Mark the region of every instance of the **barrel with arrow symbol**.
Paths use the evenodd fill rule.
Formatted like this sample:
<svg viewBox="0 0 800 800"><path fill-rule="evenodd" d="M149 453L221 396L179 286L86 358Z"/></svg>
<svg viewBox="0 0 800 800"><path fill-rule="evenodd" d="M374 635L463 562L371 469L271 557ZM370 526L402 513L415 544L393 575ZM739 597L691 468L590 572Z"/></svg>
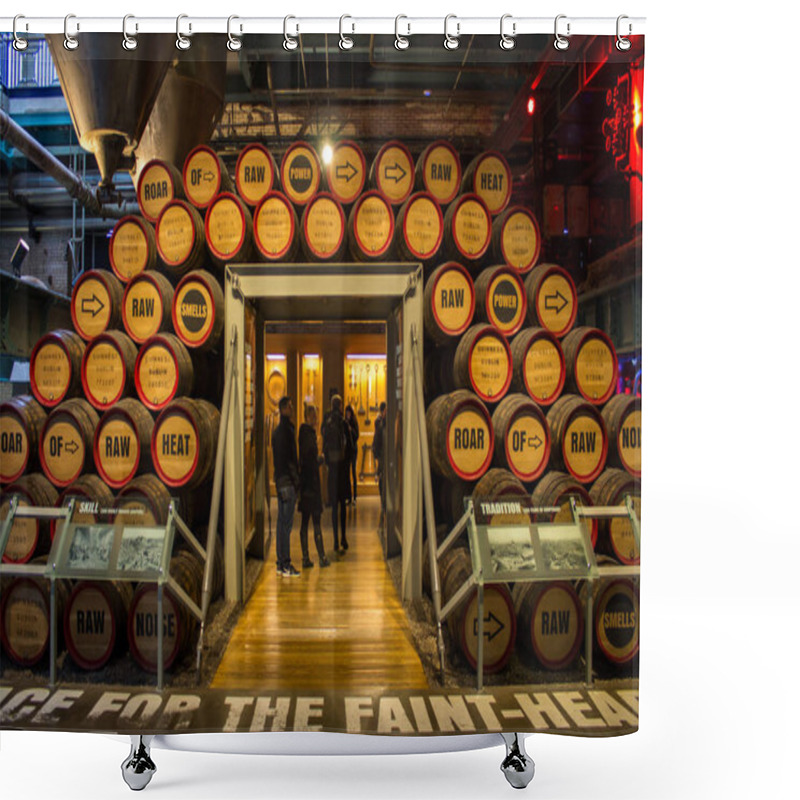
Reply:
<svg viewBox="0 0 800 800"><path fill-rule="evenodd" d="M83 273L74 286L71 297L71 317L76 331L84 340L89 341L107 330L119 327L121 320L121 310L123 295L122 283L111 272L104 270L91 270Z"/></svg>
<svg viewBox="0 0 800 800"><path fill-rule="evenodd" d="M43 470L48 479L53 485L63 488L75 481L84 471L89 471L93 464L92 451L93 440L99 421L98 414L87 401L81 398L71 398L60 405L49 414L39 444L39 455Z"/></svg>
<svg viewBox="0 0 800 800"><path fill-rule="evenodd" d="M568 272L558 265L547 263L536 266L529 274L525 281L525 286L528 302L528 317L531 324L545 328L561 339L572 329L577 313L577 294L574 283Z"/></svg>
<svg viewBox="0 0 800 800"><path fill-rule="evenodd" d="M327 184L330 192L341 204L346 206L356 201L362 192L366 181L366 161L362 150L354 141L344 140L333 145L331 158L326 167Z"/></svg>
<svg viewBox="0 0 800 800"><path fill-rule="evenodd" d="M394 140L385 144L379 151L372 163L370 171L370 181L372 186L384 194L392 205L402 205L410 195L414 187L414 162L409 150L403 143Z"/></svg>
<svg viewBox="0 0 800 800"><path fill-rule="evenodd" d="M199 209L206 209L220 192L230 192L234 190L234 186L226 167L215 151L206 145L199 145L188 154L184 162L182 176L187 198L189 202Z"/></svg>

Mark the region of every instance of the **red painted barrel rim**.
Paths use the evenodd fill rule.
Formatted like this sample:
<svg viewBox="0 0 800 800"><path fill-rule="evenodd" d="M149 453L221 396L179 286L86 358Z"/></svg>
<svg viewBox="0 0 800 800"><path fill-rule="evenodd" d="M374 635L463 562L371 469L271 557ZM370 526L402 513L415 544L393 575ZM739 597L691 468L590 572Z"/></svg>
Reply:
<svg viewBox="0 0 800 800"><path fill-rule="evenodd" d="M197 232L194 224L191 225L192 243L187 256L183 261L172 261L166 258L162 252L160 244L159 233L161 222L166 211L174 206L178 206L184 209L193 221L191 210L197 212L195 208L185 200L179 199L174 199L166 204L159 215L155 229L156 247L159 256L166 265L170 267L181 267L191 255L197 243Z"/></svg>
<svg viewBox="0 0 800 800"><path fill-rule="evenodd" d="M557 274L566 280L570 285L573 295L573 305L572 312L566 325L561 329L557 331L545 328L559 338L563 338L572 328L577 317L578 305L577 291L573 279L566 270L555 264L539 264L534 269L543 268L542 273L539 277L534 286L534 302L533 304L536 318L538 322L538 298L541 287L544 281L552 274ZM539 321L543 328L545 326Z"/></svg>
<svg viewBox="0 0 800 800"><path fill-rule="evenodd" d="M598 633L600 629L599 620L602 608L601 601L613 588L619 585L629 587L632 595L635 599L637 594L634 584L631 580L623 578L617 578L611 580L604 588L602 593L595 604L595 639L605 657L611 662L615 664L624 664L630 662L637 654L639 650L639 635L637 637L635 646L630 654L623 658L621 658L611 653L609 653ZM636 627L639 628L639 620L637 619Z"/></svg>
<svg viewBox="0 0 800 800"><path fill-rule="evenodd" d="M327 192L319 192L307 202L302 219L303 234L306 245L316 257L325 260L331 259L340 249L346 232L347 223L342 206L334 196ZM339 212L341 224L339 237L336 246L327 254L320 253L311 243L308 238L308 231L307 226L309 213L313 205L321 199L329 199L335 204Z"/></svg>
<svg viewBox="0 0 800 800"><path fill-rule="evenodd" d="M63 631L67 649L71 657L81 668L89 670L94 669L99 669L107 663L114 649L117 635L116 626L116 621L108 595L108 590L103 582L86 581L82 580L71 591L65 605L63 616ZM78 593L88 587L99 591L108 605L108 616L111 622L111 634L109 643L102 657L94 662L83 658L78 652L71 634L69 620L73 604Z"/></svg>
<svg viewBox="0 0 800 800"><path fill-rule="evenodd" d="M95 337L92 341L88 343L81 363L81 382L86 398L95 409L105 411L113 407L123 396L130 379L122 350L114 337L108 332L104 332ZM111 345L119 355L123 370L123 378L120 390L113 398L104 403L95 397L89 390L86 377L86 367L89 356L94 347L103 343Z"/></svg>
<svg viewBox="0 0 800 800"><path fill-rule="evenodd" d="M477 398L468 397L458 401L447 419L445 430L447 438L446 452L449 464L457 476L467 481L478 480L486 471L493 459L495 440L494 430L490 415ZM473 407L477 413L483 417L487 423L489 434L489 444L486 459L474 473L466 473L456 467L450 455L449 440L449 431L455 416L466 407Z"/></svg>
<svg viewBox="0 0 800 800"><path fill-rule="evenodd" d="M167 486L171 488L181 488L191 482L196 472L200 453L200 435L195 422L187 411L181 407L172 408L168 406L161 411L154 424L151 439L151 454L153 465L160 480ZM187 477L179 481L172 479L165 475L156 456L157 449L156 444L159 427L165 419L167 414L173 415L177 414L184 417L191 425L197 444L191 467L187 473Z"/></svg>
<svg viewBox="0 0 800 800"><path fill-rule="evenodd" d="M185 158L182 170L182 178L184 185L184 189L188 199L190 194L186 187L188 186L187 177L187 169L190 161L194 155L200 152L207 152L213 157L217 164L217 173L216 186L213 194L210 200L205 204L198 203L193 200L189 201L197 208L202 209L208 208L215 200L220 191L222 180L222 163L217 153L211 148L204 144L200 144L192 149Z"/></svg>
<svg viewBox="0 0 800 800"><path fill-rule="evenodd" d="M159 411L165 407L175 396L178 390L180 383L180 372L177 367L178 363L178 359L171 342L167 338L160 334L156 334L148 339L139 350L134 370L134 381L138 396L142 403L149 409L153 411ZM176 382L169 395L165 400L158 404L153 404L147 399L141 386L140 375L140 364L143 357L148 348L156 344L160 345L167 349L174 361L176 366Z"/></svg>
<svg viewBox="0 0 800 800"><path fill-rule="evenodd" d="M476 301L474 287L474 283L470 274L462 265L454 261L449 261L437 268L433 278L434 282L433 289L434 299L439 282L444 275L453 268L460 272L468 281L471 288L470 308L467 320L460 328L451 332L446 332L436 311L435 301L431 307L431 310L438 327L444 333L452 337L457 337L464 333L470 326L473 319Z"/></svg>
<svg viewBox="0 0 800 800"><path fill-rule="evenodd" d="M240 197L245 204L255 207L259 205L267 195L273 191L275 186L276 168L275 162L270 153L264 146L259 143L250 143L241 151L237 159L234 178L235 185ZM243 191L239 176L240 174L240 164L244 156L251 150L258 150L267 155L267 160L270 165L271 176L270 187L262 197L254 201L245 198L247 192Z"/></svg>
<svg viewBox="0 0 800 800"><path fill-rule="evenodd" d="M333 159L325 168L325 172L330 193L343 205L349 205L360 200L367 177L367 170L366 159L360 146L354 140L339 140L335 145L333 145L334 154L337 149L347 146L356 150L361 164L361 176L360 185L354 195L349 199L341 198L332 187L333 183L330 176L331 171L333 167Z"/></svg>
<svg viewBox="0 0 800 800"><path fill-rule="evenodd" d="M391 148L396 148L402 150L410 166L412 177L409 183L409 190L400 198L393 200L387 196L388 203L393 206L403 205L413 192L414 186L413 174L415 162L407 146L402 142L395 139L388 142L382 146L375 157L373 164L376 165L376 169L375 182L379 190L384 193L380 172L380 163L386 151Z"/></svg>
<svg viewBox="0 0 800 800"><path fill-rule="evenodd" d="M531 210L519 204L507 209L507 215L503 221L500 233L500 245L501 253L506 264L510 266L518 275L527 275L536 265L541 252L541 234L538 222ZM517 213L523 213L530 219L533 224L536 234L536 246L533 258L529 263L520 268L511 265L504 248L503 243L503 229L506 223Z"/></svg>
<svg viewBox="0 0 800 800"><path fill-rule="evenodd" d="M377 190L371 190L360 195L354 203L352 212L353 224L353 233L360 252L366 257L371 258L378 258L386 253L390 248L394 239L395 225L394 212L391 203L383 193ZM358 213L365 201L372 198L377 198L384 204L388 213L390 224L390 233L384 244L380 250L368 252L365 248L358 231Z"/></svg>
<svg viewBox="0 0 800 800"><path fill-rule="evenodd" d="M135 611L145 593L158 591L154 584L144 584L137 589L131 602L127 622L128 643L131 654L135 661L145 670L154 672L158 669L157 659L152 663L143 656L138 646L134 635L135 625ZM162 614L167 615L166 602L172 603L176 621L176 631L174 647L170 652L164 652L164 668L167 669L171 667L177 657L181 642L181 633L180 629L181 621L178 604L169 588L165 586L163 595L165 603ZM163 618L156 621L156 625L163 625ZM158 616L157 607L154 615Z"/></svg>
<svg viewBox="0 0 800 800"><path fill-rule="evenodd" d="M495 211L489 211L490 219L495 216L503 212L507 207L510 201L512 193L511 189L512 185L512 174L507 161L503 155L497 151L491 150L481 153L476 159L476 163L474 173L472 177L472 191L477 194L477 179L478 169L483 161L490 157L494 157L501 161L506 171L508 178L508 186L502 206Z"/></svg>
<svg viewBox="0 0 800 800"><path fill-rule="evenodd" d="M49 597L45 596L41 586L33 578L23 577L15 577L12 581L0 600L0 620L4 620L6 608L12 587L24 584L32 584L42 597L48 618L49 623L50 604ZM0 628L0 640L7 654L18 664L22 666L34 666L41 660L49 645L50 627L48 623L48 634L42 647L35 656L29 659L21 659L11 655L13 651L7 636L6 627L4 623Z"/></svg>
<svg viewBox="0 0 800 800"><path fill-rule="evenodd" d="M146 271L141 273L129 281L126 286L123 295L121 316L124 328L129 337L137 344L143 344L150 337L144 338L138 337L129 327L129 321L125 312L129 293L134 284L141 282L148 282L158 290L158 294L162 301L160 304L160 317L158 323L159 330L163 324L164 318L164 309L163 298L160 293L160 288L153 277L153 273Z"/></svg>
<svg viewBox="0 0 800 800"><path fill-rule="evenodd" d="M488 267L494 272L488 281L484 298L484 306L490 324L498 330L506 337L511 337L518 333L527 320L527 294L516 270L505 264L494 267ZM493 316L490 303L490 293L492 285L496 280L498 275L507 275L517 286L521 300L521 312L518 320L513 327L507 330L503 330L492 318Z"/></svg>
<svg viewBox="0 0 800 800"><path fill-rule="evenodd" d="M23 487L16 484L9 484L5 488L0 496L0 501L2 501L2 497L6 495L10 499L14 494L19 495L26 499L27 506L34 505L34 502L29 492ZM32 548L20 559L11 559L4 552L2 556L2 563L17 564L28 563L33 556L37 548L41 534L41 530L37 527L38 533L34 541ZM0 620L2 616L0 613Z"/></svg>
<svg viewBox="0 0 800 800"><path fill-rule="evenodd" d="M84 341L91 342L95 338L82 331L80 326L77 321L75 311L75 301L78 288L86 281L92 279L98 280L105 287L109 297L109 302L111 302L111 291L105 274L106 270L87 270L78 279L73 287L70 305L70 317L76 332Z"/></svg>
<svg viewBox="0 0 800 800"><path fill-rule="evenodd" d="M87 457L91 450L90 444L83 439L84 451L84 456L77 472L72 475L67 479L62 480L53 476L46 462L43 451L45 436L55 414L62 414L75 421L76 427L80 432L81 428L77 419L72 412L71 408L65 408L61 407L53 410L47 419L42 429L42 433L39 443L39 458L43 473L50 483L59 488L65 488L79 478L86 468L92 466L87 461Z"/></svg>
<svg viewBox="0 0 800 800"><path fill-rule="evenodd" d="M427 192L418 192L411 194L407 200L406 212L403 217L402 230L403 240L406 246L413 255L421 260L425 260L432 259L438 251L444 237L444 218L442 213L440 204L432 194ZM430 200L437 211L439 222L439 233L437 238L435 247L427 254L418 252L410 243L408 239L407 230L408 211L413 203L422 198ZM447 262L450 263L458 263L456 262Z"/></svg>
<svg viewBox="0 0 800 800"><path fill-rule="evenodd" d="M240 253L245 240L247 230L246 217L246 205L238 196L230 192L223 192L216 195L208 207L204 222L204 228L206 243L209 251L215 257L221 261L227 262L232 260ZM241 235L234 249L230 252L226 254L221 253L214 245L209 232L209 226L214 206L224 200L229 200L233 201L237 208L241 219Z"/></svg>
<svg viewBox="0 0 800 800"><path fill-rule="evenodd" d="M286 195L279 191L275 190L271 190L262 197L257 206L253 214L253 234L256 247L263 256L270 261L277 261L283 258L290 250L294 241L296 230L296 215L291 201ZM263 249L260 238L258 234L258 218L264 205L271 199L277 199L285 205L289 213L291 227L289 236L286 246L278 254L268 253Z"/></svg>
<svg viewBox="0 0 800 800"><path fill-rule="evenodd" d="M178 295L184 284L193 281L200 283L208 290L209 297L213 299L213 293L210 285L200 270L187 273L175 288L171 312L171 317L174 331L178 339L188 348L196 349L205 345L208 341L214 331L214 327L216 320L217 310L216 305L212 303L211 314L211 323L206 334L202 338L199 342L188 343L183 338L180 331L180 327L177 323L177 317L176 312Z"/></svg>
<svg viewBox="0 0 800 800"><path fill-rule="evenodd" d="M452 239L459 253L465 258L471 261L478 261L484 256L489 247L491 242L492 216L483 200L476 194L463 194L456 200L450 226ZM456 234L455 227L458 211L464 203L469 201L477 202L485 212L488 223L487 228L487 234L484 243L479 252L471 255L463 250Z"/></svg>
<svg viewBox="0 0 800 800"><path fill-rule="evenodd" d="M450 142L443 139L432 142L423 152L422 157L422 175L425 192L429 194L438 206L447 205L457 197L460 189L463 175L459 154ZM428 185L427 178L427 162L431 155L434 149L439 147L443 147L449 150L452 154L455 161L457 172L457 176L454 190L446 199L438 200Z"/></svg>
<svg viewBox="0 0 800 800"><path fill-rule="evenodd" d="M477 333L470 345L467 357L467 367L472 389L475 393L482 401L494 404L500 402L506 395L510 386L513 375L513 361L511 356L510 347L506 338L501 331L489 324L482 325L482 330ZM508 367L506 379L501 390L494 396L488 397L481 392L475 384L473 378L471 365L473 352L479 341L489 334L500 339L504 347L506 354Z"/></svg>
<svg viewBox="0 0 800 800"><path fill-rule="evenodd" d="M580 599L572 586L563 580L544 584L543 590L536 599L531 615L530 635L532 648L539 662L549 669L558 669L566 667L575 659L580 649L583 640L584 622ZM572 598L578 617L578 628L573 645L567 655L560 659L550 659L542 653L537 645L534 628L537 612L540 604L547 592L556 588L563 590Z"/></svg>
<svg viewBox="0 0 800 800"><path fill-rule="evenodd" d="M522 377L527 393L533 401L542 406L550 406L558 400L563 390L566 380L566 362L562 347L556 335L547 329L543 328L539 328L536 334L532 335L523 355ZM534 343L543 338L551 342L556 348L561 365L560 376L557 386L551 397L542 399L534 395L532 390L527 381L527 376L524 366L524 362L527 358L527 354Z"/></svg>
<svg viewBox="0 0 800 800"><path fill-rule="evenodd" d="M142 231L147 241L147 232L143 224L143 220L139 217L135 215L126 215L119 220L113 228L109 244L109 261L113 272L119 280L125 284L132 280L130 277L122 275L118 270L111 255L113 252L113 244L119 230L124 224L133 223ZM140 274L146 271L146 264L144 269ZM138 199L138 187L137 189L137 201Z"/></svg>
<svg viewBox="0 0 800 800"><path fill-rule="evenodd" d="M563 427L564 435L575 416L584 412L588 409L591 409L593 418L598 422L601 428L603 445L600 459L597 466L592 472L585 476L580 476L575 473L571 467L564 452L565 442L565 436L561 443L562 459L569 474L581 483L589 483L595 480L602 472L605 469L608 451L608 434L603 419L596 407L581 399L581 405L571 410L567 416Z"/></svg>
<svg viewBox="0 0 800 800"><path fill-rule="evenodd" d="M575 351L575 362L573 366L572 376L579 393L582 398L593 405L597 406L602 405L610 399L616 392L618 377L618 360L615 348L607 334L598 328L591 328L581 335L580 339ZM591 398L584 393L577 376L577 360L579 352L584 345L590 338L600 339L607 346L611 353L613 360L613 373L609 388L600 398Z"/></svg>
<svg viewBox="0 0 800 800"><path fill-rule="evenodd" d="M100 478L110 487L116 489L123 488L137 473L141 462L142 450L139 446L133 470L123 480L116 480L107 475L102 463L99 452L99 445L100 433L104 425L118 416L124 418L130 425L137 437L137 443L139 439L139 431L132 417L124 407L110 408L100 420L96 429L92 446L94 461Z"/></svg>
<svg viewBox="0 0 800 800"><path fill-rule="evenodd" d="M505 585L497 583L485 584L484 591L494 590L502 596L509 610L510 630L509 642L506 649L496 663L490 664L486 662L484 653L484 674L494 674L502 670L507 664L514 650L516 639L516 615L514 609L514 604L510 593ZM458 615L458 621L459 641L462 653L472 668L477 669L477 660L472 656L466 643L466 630L465 615L477 592L477 587L467 594L463 602L462 610Z"/></svg>
<svg viewBox="0 0 800 800"><path fill-rule="evenodd" d="M545 434L545 453L540 465L533 473L522 473L513 466L513 462L509 454L507 436L503 440L503 446L509 470L518 478L523 481L528 482L535 480L541 476L548 468L552 443L550 431L544 414L534 401L526 398L527 405L523 405L516 409L509 419L508 432L517 418L522 415L531 416L531 411L543 427Z"/></svg>
<svg viewBox="0 0 800 800"><path fill-rule="evenodd" d="M31 455L34 454L38 455L38 447L34 447L31 441L31 438L26 431L25 437L27 442L28 456L20 469L14 474L3 479L3 483L11 484L26 473L27 468L31 462ZM5 413L15 417L22 428L25 432L25 421L16 407L9 402L0 403L0 414Z"/></svg>
<svg viewBox="0 0 800 800"><path fill-rule="evenodd" d="M319 157L315 149L310 143L303 141L299 141L293 143L286 151L281 161L280 170L281 185L284 193L293 204L300 206L306 206L316 199L319 194L319 188L321 184L323 172ZM293 198L285 180L284 181L283 174L286 163L291 153L300 148L305 148L310 152L317 167L317 178L310 195L307 200L303 201Z"/></svg>
<svg viewBox="0 0 800 800"><path fill-rule="evenodd" d="M64 351L68 361L69 375L64 392L56 398L49 400L41 394L35 381L35 373L34 369L30 369L31 377L30 383L32 391L37 401L46 408L54 408L66 398L74 379L74 373L72 364L67 349L64 345L62 336L56 332L46 333L40 340L39 338L32 351L29 364L34 365L37 356L41 348L46 344L56 344Z"/></svg>
<svg viewBox="0 0 800 800"><path fill-rule="evenodd" d="M168 179L172 188L172 200L163 207L161 213L169 205L176 200L175 183L171 169L172 165L165 161L160 159L154 159L149 161L141 173L137 184L136 191L137 202L142 216L151 223L156 223L157 219L150 217L144 209L141 199L141 188L144 177L151 166L152 167L158 165L163 167L167 173Z"/></svg>

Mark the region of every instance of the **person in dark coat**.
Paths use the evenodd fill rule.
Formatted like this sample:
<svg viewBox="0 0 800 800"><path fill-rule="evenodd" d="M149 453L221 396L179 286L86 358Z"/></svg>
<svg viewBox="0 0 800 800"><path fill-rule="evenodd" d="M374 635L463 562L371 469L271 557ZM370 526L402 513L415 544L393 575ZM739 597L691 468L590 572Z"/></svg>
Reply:
<svg viewBox="0 0 800 800"><path fill-rule="evenodd" d="M300 485L295 427L292 421L293 411L292 399L284 395L279 402L280 422L273 432L272 441L274 476L278 498L278 518L276 526L276 562L277 574L286 577L296 577L300 574L291 563L290 552L290 538L298 489Z"/></svg>
<svg viewBox="0 0 800 800"><path fill-rule="evenodd" d="M352 481L352 502L355 506L357 498L357 471L358 451L359 427L356 414L352 406L348 404L345 409L345 420L350 427L351 441L353 449L350 461Z"/></svg>
<svg viewBox="0 0 800 800"><path fill-rule="evenodd" d="M300 538L303 560L302 565L304 569L315 566L309 557L308 542L308 530L309 518L313 519L314 531L314 540L316 545L320 567L330 566L330 561L326 558L321 527L322 499L319 466L323 460L318 451L316 430L317 424L317 411L315 406L310 404L305 406L304 423L299 430L300 511L302 515L300 531Z"/></svg>
<svg viewBox="0 0 800 800"><path fill-rule="evenodd" d="M324 422L322 431L324 460L328 468L328 494L332 509L332 522L334 538L334 551L343 552L349 548L346 536L346 503L350 496L350 460L352 456L352 446L350 430L343 417L341 396L333 395L331 402L331 409ZM341 527L341 550L339 546L339 527Z"/></svg>

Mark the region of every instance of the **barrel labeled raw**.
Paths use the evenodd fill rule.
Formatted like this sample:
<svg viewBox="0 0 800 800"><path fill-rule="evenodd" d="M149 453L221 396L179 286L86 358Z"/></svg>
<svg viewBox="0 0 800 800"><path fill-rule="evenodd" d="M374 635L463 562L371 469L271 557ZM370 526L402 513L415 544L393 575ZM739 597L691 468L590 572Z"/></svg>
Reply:
<svg viewBox="0 0 800 800"><path fill-rule="evenodd" d="M479 319L494 326L506 337L510 337L517 333L525 322L527 307L525 291L513 269L504 265L488 267L482 271L475 282L476 312Z"/></svg>
<svg viewBox="0 0 800 800"><path fill-rule="evenodd" d="M253 143L246 146L241 152L238 158L235 171L235 183L239 195L245 203L251 207L257 206L267 194L275 188L277 179L277 169L273 157L263 145L257 143Z"/></svg>
<svg viewBox="0 0 800 800"><path fill-rule="evenodd" d="M80 474L90 468L93 462L92 447L96 430L99 423L99 417L96 411L87 401L80 398L73 398L61 404L48 415L39 444L39 456L45 475L56 487L65 487L77 479Z"/></svg>
<svg viewBox="0 0 800 800"><path fill-rule="evenodd" d="M206 209L220 192L233 190L233 183L224 164L214 150L206 145L198 145L189 153L184 161L182 179L188 201L198 208Z"/></svg>
<svg viewBox="0 0 800 800"><path fill-rule="evenodd" d="M118 489L125 485L142 469L146 468L150 463L150 440L152 435L153 421L150 412L139 401L132 398L125 398L104 414L97 428L94 439L94 460L99 474L108 486Z"/></svg>
<svg viewBox="0 0 800 800"><path fill-rule="evenodd" d="M479 324L471 327L464 335L458 345L453 369L454 379L457 386L464 389L472 389L483 402L496 403L504 397L510 385L512 372L512 365L510 349L505 337L491 325Z"/></svg>
<svg viewBox="0 0 800 800"><path fill-rule="evenodd" d="M641 519L641 493L639 480L623 470L611 468L605 470L594 483L590 491L590 495L594 504L600 506L618 506L621 512L629 496L637 518ZM624 515L598 521L600 547L598 549L611 555L618 561L627 565L634 565L640 563L640 556L630 517Z"/></svg>
<svg viewBox="0 0 800 800"><path fill-rule="evenodd" d="M520 274L526 274L534 267L539 257L541 246L541 236L538 223L532 211L523 206L513 206L495 218L493 223L492 244L495 257L512 267Z"/></svg>
<svg viewBox="0 0 800 800"><path fill-rule="evenodd" d="M109 260L115 275L125 283L144 272L155 268L157 252L153 225L141 216L127 215L119 220L113 229L109 245Z"/></svg>
<svg viewBox="0 0 800 800"><path fill-rule="evenodd" d="M320 193L307 204L302 219L303 236L301 241L304 254L312 261L332 261L342 257L345 249L346 222L344 212L338 201L329 193Z"/></svg>
<svg viewBox="0 0 800 800"><path fill-rule="evenodd" d="M291 261L297 252L299 231L297 216L291 203L287 197L278 191L266 193L254 213L254 239L258 257L264 261Z"/></svg>
<svg viewBox="0 0 800 800"><path fill-rule="evenodd" d="M320 162L317 154L313 147L305 142L297 142L289 147L283 158L280 171L283 190L287 197L295 204L299 206L304 206L313 198L320 188L322 173Z"/></svg>
<svg viewBox="0 0 800 800"><path fill-rule="evenodd" d="M440 206L445 206L455 199L459 191L462 177L461 165L459 155L451 143L445 140L438 140L426 147L417 160L415 173L417 187L430 194Z"/></svg>
<svg viewBox="0 0 800 800"><path fill-rule="evenodd" d="M125 330L130 338L137 344L141 344L161 331L172 332L171 311L174 293L174 288L167 278L157 272L151 271L142 274L132 279L125 289L122 306L122 319Z"/></svg>
<svg viewBox="0 0 800 800"><path fill-rule="evenodd" d="M56 330L46 334L38 340L31 353L30 366L30 380L33 393L40 404L47 408L52 408L64 400L80 393L81 383L81 365L85 349L85 343L76 333L66 330Z"/></svg>
<svg viewBox="0 0 800 800"><path fill-rule="evenodd" d="M84 340L89 341L108 329L118 327L120 323L123 292L122 284L111 272L104 270L91 270L83 273L76 283L72 291L70 308L72 321L76 331Z"/></svg>
<svg viewBox="0 0 800 800"><path fill-rule="evenodd" d="M508 205L511 195L513 182L511 172L506 159L497 151L487 151L476 157L466 168L462 181L462 193L475 193L483 200L491 215L496 215L502 212Z"/></svg>
<svg viewBox="0 0 800 800"><path fill-rule="evenodd" d="M424 293L424 308L423 319L426 333L437 343L444 344L452 341L466 331L472 322L475 306L475 296L472 278L464 267L456 262L447 262L436 269L426 282Z"/></svg>
<svg viewBox="0 0 800 800"><path fill-rule="evenodd" d="M208 250L214 262L221 266L228 263L248 261L251 252L253 229L252 217L249 209L237 196L229 192L223 192L216 197L209 206L205 218L205 234Z"/></svg>
<svg viewBox="0 0 800 800"><path fill-rule="evenodd" d="M385 196L392 205L402 205L410 195L414 187L414 162L409 150L403 143L394 140L387 143L380 149L372 163L370 172L371 184Z"/></svg>
<svg viewBox="0 0 800 800"><path fill-rule="evenodd" d="M579 327L570 332L563 340L562 345L566 362L568 390L579 394L586 400L596 405L604 404L616 391L618 375L618 362L614 347L609 337L599 329L587 327Z"/></svg>
<svg viewBox="0 0 800 800"><path fill-rule="evenodd" d="M8 563L26 563L39 554L48 552L50 540L47 521L31 518L16 518L11 529L5 550L2 554L2 561ZM44 475L36 473L23 476L5 488L0 498L0 522L5 521L9 512L12 496L18 495L18 506L51 507L57 502L57 492Z"/></svg>
<svg viewBox="0 0 800 800"><path fill-rule="evenodd" d="M491 214L483 201L477 194L465 194L456 199L448 208L445 218L445 239L448 250L454 257L472 262L481 260L488 248L491 240Z"/></svg>
<svg viewBox="0 0 800 800"><path fill-rule="evenodd" d="M601 582L595 591L595 617L594 622L595 640L603 656L613 665L623 665L632 661L639 651L639 589L635 582L628 579L614 579Z"/></svg>
<svg viewBox="0 0 800 800"><path fill-rule="evenodd" d="M547 421L550 428L553 445L552 450L552 460L555 467L565 469L581 483L590 483L598 477L604 468L607 456L608 446L606 429L599 411L580 397L575 395L564 395L555 402L547 414Z"/></svg>
<svg viewBox="0 0 800 800"><path fill-rule="evenodd" d="M156 159L147 163L140 173L137 188L137 198L142 215L151 223L156 222L166 205L176 199L184 198L185 194L182 179L180 173L172 164Z"/></svg>
<svg viewBox="0 0 800 800"><path fill-rule="evenodd" d="M369 191L360 196L351 209L348 222L349 244L350 252L354 259L360 261L385 260L393 244L395 226L393 210L388 201L377 191Z"/></svg>
<svg viewBox="0 0 800 800"><path fill-rule="evenodd" d="M170 491L156 475L149 473L138 476L129 482L120 492L114 503L115 517L126 526L153 527L166 525L171 499Z"/></svg>
<svg viewBox="0 0 800 800"><path fill-rule="evenodd" d="M199 267L204 260L206 250L203 220L196 208L182 200L175 200L166 205L156 223L156 241L159 254L170 275L177 277L192 269Z"/></svg>
<svg viewBox="0 0 800 800"><path fill-rule="evenodd" d="M508 467L521 481L535 481L547 468L551 446L549 429L544 414L530 398L522 394L512 394L506 396L497 407L492 416L492 422L497 440L494 457L495 465Z"/></svg>
<svg viewBox="0 0 800 800"><path fill-rule="evenodd" d="M565 359L558 339L544 328L527 328L519 333L513 340L510 346L513 364L512 388L516 391L527 393L538 405L549 406L560 396L564 386L566 375Z"/></svg>
<svg viewBox="0 0 800 800"><path fill-rule="evenodd" d="M342 205L348 205L354 202L361 194L365 185L367 168L365 157L359 145L352 141L342 140L333 145L331 158L326 167L327 184L330 192Z"/></svg>
<svg viewBox="0 0 800 800"><path fill-rule="evenodd" d="M398 249L403 258L428 264L435 260L440 249L444 235L444 222L440 206L430 194L423 192L418 192L411 195L399 210L396 223Z"/></svg>
<svg viewBox="0 0 800 800"><path fill-rule="evenodd" d="M161 333L151 338L141 347L135 366L135 384L139 398L146 407L152 410L159 410L168 404L176 396L190 394L194 385L194 371L192 361L186 346L173 334Z"/></svg>
<svg viewBox="0 0 800 800"><path fill-rule="evenodd" d="M31 395L19 395L0 404L0 483L9 483L16 480L38 463L38 443L47 415L39 403Z"/></svg>
<svg viewBox="0 0 800 800"><path fill-rule="evenodd" d="M531 271L525 281L528 304L528 313L531 324L545 328L561 339L572 329L577 313L577 294L573 280L565 270L555 264L541 264Z"/></svg>
<svg viewBox="0 0 800 800"><path fill-rule="evenodd" d="M102 411L111 407L123 397L127 396L133 392L135 367L138 351L136 346L126 334L120 331L108 331L98 336L88 344L82 361L81 374L84 393L89 402L97 409Z"/></svg>
<svg viewBox="0 0 800 800"><path fill-rule="evenodd" d="M556 523L572 523L574 519L571 506L571 499L575 499L576 503L582 507L591 507L593 502L587 489L570 474L554 470L547 473L539 480L534 489L531 498L532 506L541 508L554 507L559 509L550 516L548 521ZM594 519L584 520L588 526L592 547L596 544L597 539L598 521Z"/></svg>

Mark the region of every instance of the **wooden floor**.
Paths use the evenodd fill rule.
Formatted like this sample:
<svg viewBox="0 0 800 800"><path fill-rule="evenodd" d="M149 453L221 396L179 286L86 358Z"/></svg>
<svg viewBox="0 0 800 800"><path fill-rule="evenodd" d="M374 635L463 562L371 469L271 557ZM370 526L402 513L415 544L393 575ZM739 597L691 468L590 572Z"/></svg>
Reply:
<svg viewBox="0 0 800 800"><path fill-rule="evenodd" d="M361 497L356 508L348 508L348 553L339 557L332 553L331 509L323 514L323 539L332 566L320 570L313 540L313 531L309 529L309 546L314 567L303 571L299 579L276 576L273 551L254 592L242 614L212 683L212 687L239 689L351 689L368 690L428 688L420 661L410 639L406 617L386 566L376 529L379 509L377 497ZM298 516L292 531L291 554L295 568L301 569Z"/></svg>

